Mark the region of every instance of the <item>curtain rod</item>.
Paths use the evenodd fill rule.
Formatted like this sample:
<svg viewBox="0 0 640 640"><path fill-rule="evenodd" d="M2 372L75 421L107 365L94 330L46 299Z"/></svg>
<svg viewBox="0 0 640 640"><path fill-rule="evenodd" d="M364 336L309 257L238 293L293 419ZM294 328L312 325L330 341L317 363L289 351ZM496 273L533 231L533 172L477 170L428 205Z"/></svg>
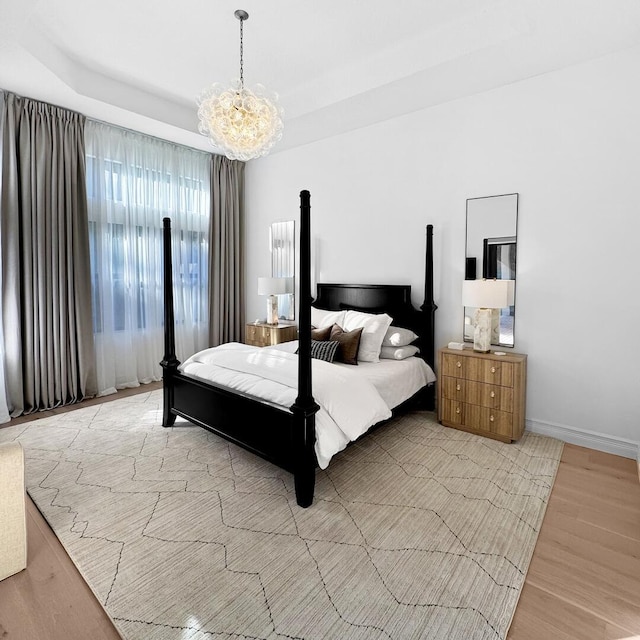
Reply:
<svg viewBox="0 0 640 640"><path fill-rule="evenodd" d="M6 95L11 93L19 97L49 105L53 107L63 109L83 116L86 120L90 120L97 123L102 124L123 130L134 134L141 135L173 145L208 155L212 156L219 155L224 155L206 151L184 144L171 141L158 136L142 132L126 127L88 116L79 111L65 106L59 105L46 101L40 99L22 95L15 92L0 88L0 92Z"/></svg>
<svg viewBox="0 0 640 640"><path fill-rule="evenodd" d="M197 152L208 155L223 155L205 151L180 143L168 140L155 135L142 132L120 125L118 125L95 118L89 116L85 116L86 119L96 123L119 129L133 134L140 135L172 145Z"/></svg>

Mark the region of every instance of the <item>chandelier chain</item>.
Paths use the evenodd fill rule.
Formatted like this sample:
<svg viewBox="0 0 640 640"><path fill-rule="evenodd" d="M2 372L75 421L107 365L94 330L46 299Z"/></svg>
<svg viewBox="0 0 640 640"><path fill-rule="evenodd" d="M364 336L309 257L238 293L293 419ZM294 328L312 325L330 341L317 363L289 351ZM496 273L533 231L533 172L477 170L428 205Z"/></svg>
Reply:
<svg viewBox="0 0 640 640"><path fill-rule="evenodd" d="M242 89L244 88L243 65L243 27L244 19L240 17L240 88Z"/></svg>

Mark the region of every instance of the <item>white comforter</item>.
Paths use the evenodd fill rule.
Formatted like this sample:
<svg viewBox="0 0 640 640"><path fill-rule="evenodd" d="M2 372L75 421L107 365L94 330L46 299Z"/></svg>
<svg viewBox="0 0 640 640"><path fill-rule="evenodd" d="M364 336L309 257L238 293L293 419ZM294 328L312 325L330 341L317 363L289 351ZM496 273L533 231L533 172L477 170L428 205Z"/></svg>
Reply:
<svg viewBox="0 0 640 640"><path fill-rule="evenodd" d="M315 449L319 467L326 468L332 456L361 435L372 425L391 416L391 411L371 382L354 371L314 359L312 363L313 395L320 408L316 416L316 440ZM295 354L236 343L228 343L198 353L186 360L179 368L185 373L205 381L210 381L275 403L288 408L293 404L297 395L298 358Z"/></svg>

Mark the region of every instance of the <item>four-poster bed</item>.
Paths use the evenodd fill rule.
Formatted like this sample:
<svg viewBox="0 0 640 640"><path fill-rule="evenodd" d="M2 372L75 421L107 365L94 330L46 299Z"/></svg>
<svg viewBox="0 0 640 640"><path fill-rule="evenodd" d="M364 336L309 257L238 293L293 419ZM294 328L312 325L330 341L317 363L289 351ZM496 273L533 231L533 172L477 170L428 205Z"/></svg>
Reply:
<svg viewBox="0 0 640 640"><path fill-rule="evenodd" d="M425 300L419 311L414 308L410 299L410 285L374 285L318 284L316 301L311 297L310 220L310 193L303 190L300 195L300 271L298 356L294 356L297 369L297 396L289 407L228 386L187 374L179 368L180 363L175 353L173 291L170 219L164 218L165 355L161 363L163 370L163 426L171 427L177 415L207 429L293 473L297 504L307 508L313 501L316 461L316 414L325 410L317 404L313 394L311 346L311 306L336 311L349 309L372 314L386 313L393 318L393 325L413 330L418 337L415 343L420 348L420 356L433 370L434 358L434 314L436 307L433 295L432 225L427 225L425 283ZM425 408L434 409L434 383L415 393ZM236 346L238 351L261 348Z"/></svg>

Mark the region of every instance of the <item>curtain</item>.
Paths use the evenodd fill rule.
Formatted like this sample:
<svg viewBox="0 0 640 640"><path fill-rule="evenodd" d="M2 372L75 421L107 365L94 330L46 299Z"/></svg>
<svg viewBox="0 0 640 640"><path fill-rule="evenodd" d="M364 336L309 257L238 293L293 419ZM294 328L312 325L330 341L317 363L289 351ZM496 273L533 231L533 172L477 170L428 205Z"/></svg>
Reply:
<svg viewBox="0 0 640 640"><path fill-rule="evenodd" d="M244 211L244 163L218 155L211 155L211 214L210 231L211 259L209 267L210 295L209 345L214 346L231 341L242 341L244 324L244 259L243 255Z"/></svg>
<svg viewBox="0 0 640 640"><path fill-rule="evenodd" d="M87 181L91 259L93 326L96 346L98 390L102 396L115 390L161 379L160 361L163 356L163 335L162 218L171 217L174 272L174 304L176 320L176 354L182 360L207 346L208 330L208 275L210 199L209 163L211 155L127 130L88 120L86 125Z"/></svg>
<svg viewBox="0 0 640 640"><path fill-rule="evenodd" d="M9 421L10 417L8 409L5 379L5 372L4 339L2 317L2 295L0 295L0 424ZM5 99L4 92L0 90L0 142L3 138L3 128ZM0 293L2 290L2 230L0 224ZM2 191L2 145L0 145L0 194Z"/></svg>
<svg viewBox="0 0 640 640"><path fill-rule="evenodd" d="M2 115L2 190L0 200L2 256L2 317L4 333L4 358L9 405L13 416L70 403L95 394L95 371L91 319L87 217L85 185L84 119L82 115L48 104L6 93Z"/></svg>

